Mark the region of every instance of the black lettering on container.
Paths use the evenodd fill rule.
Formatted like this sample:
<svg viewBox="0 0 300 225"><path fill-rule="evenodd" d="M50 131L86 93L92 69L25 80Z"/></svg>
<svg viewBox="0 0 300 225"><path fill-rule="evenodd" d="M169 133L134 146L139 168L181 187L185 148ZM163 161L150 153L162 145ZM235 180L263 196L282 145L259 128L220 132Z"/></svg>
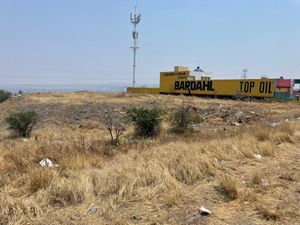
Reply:
<svg viewBox="0 0 300 225"><path fill-rule="evenodd" d="M179 90L180 88L180 84L179 86L180 83L181 82L177 81L175 83L175 90Z"/></svg>
<svg viewBox="0 0 300 225"><path fill-rule="evenodd" d="M268 93L272 94L270 93L272 93L271 89L272 85L272 82L269 82L269 86Z"/></svg>
<svg viewBox="0 0 300 225"><path fill-rule="evenodd" d="M244 91L243 90L243 83L245 82L240 82L240 92Z"/></svg>
<svg viewBox="0 0 300 225"><path fill-rule="evenodd" d="M255 84L253 81L251 82L250 83L250 93L252 93L252 89L254 88Z"/></svg>
<svg viewBox="0 0 300 225"><path fill-rule="evenodd" d="M244 89L245 94L246 93L249 92L249 82L245 82Z"/></svg>
<svg viewBox="0 0 300 225"><path fill-rule="evenodd" d="M264 93L265 89L265 82L260 82L260 86L259 91L260 93Z"/></svg>

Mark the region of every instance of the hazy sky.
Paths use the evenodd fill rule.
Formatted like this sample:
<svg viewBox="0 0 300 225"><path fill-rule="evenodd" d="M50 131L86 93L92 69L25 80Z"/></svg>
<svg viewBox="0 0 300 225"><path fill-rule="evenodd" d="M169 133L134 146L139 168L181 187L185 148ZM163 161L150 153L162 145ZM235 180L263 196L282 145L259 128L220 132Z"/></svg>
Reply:
<svg viewBox="0 0 300 225"><path fill-rule="evenodd" d="M138 84L153 83L158 83L160 71L172 70L174 65L185 65L193 68L197 66L198 58L202 68L214 74L215 78L240 78L242 68L248 68L250 77L258 77L263 74L275 77L289 74L300 62L300 0L155 0L140 0L138 4L139 10L142 14L142 20L139 26L140 35L139 44L137 78ZM24 83L33 84L73 84L130 83L132 78L132 51L128 48L132 45L131 26L129 19L129 14L134 4L134 0L0 0L0 84ZM294 77L300 77L300 66L295 72Z"/></svg>

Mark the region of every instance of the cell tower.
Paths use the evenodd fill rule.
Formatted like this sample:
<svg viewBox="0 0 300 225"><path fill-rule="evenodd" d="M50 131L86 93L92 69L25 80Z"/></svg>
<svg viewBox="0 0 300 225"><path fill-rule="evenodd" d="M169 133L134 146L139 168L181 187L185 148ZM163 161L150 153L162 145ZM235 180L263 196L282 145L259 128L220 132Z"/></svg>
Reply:
<svg viewBox="0 0 300 225"><path fill-rule="evenodd" d="M247 75L248 69L243 69L242 72L242 79L246 80L247 79Z"/></svg>
<svg viewBox="0 0 300 225"><path fill-rule="evenodd" d="M133 50L133 87L135 87L136 79L136 56L137 50L140 48L137 45L138 38L139 34L137 30L137 26L140 22L141 18L141 14L138 14L137 11L137 5L135 5L134 12L135 13L131 13L130 16L131 23L133 24L133 28L134 28L132 33L133 41L133 47L131 47Z"/></svg>

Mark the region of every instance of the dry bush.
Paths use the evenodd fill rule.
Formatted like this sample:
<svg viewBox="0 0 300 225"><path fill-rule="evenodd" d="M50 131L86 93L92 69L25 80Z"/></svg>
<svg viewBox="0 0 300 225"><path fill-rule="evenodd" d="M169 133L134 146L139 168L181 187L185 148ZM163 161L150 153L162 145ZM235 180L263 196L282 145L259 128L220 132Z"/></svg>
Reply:
<svg viewBox="0 0 300 225"><path fill-rule="evenodd" d="M83 202L88 195L88 194L92 194L92 191L91 184L88 179L90 178L86 176L79 177L81 178L75 177L65 178L61 177L55 178L51 183L51 184L47 189L48 199L50 204L55 205L61 206L65 206L77 204Z"/></svg>
<svg viewBox="0 0 300 225"><path fill-rule="evenodd" d="M4 164L2 164L3 170L7 173L25 172L28 168L30 166L30 162L28 158L23 154L19 154L19 151L13 152L13 151L4 155Z"/></svg>
<svg viewBox="0 0 300 225"><path fill-rule="evenodd" d="M98 168L98 169L102 168L103 164L104 163L102 158L99 155L95 154L87 154L73 153L75 154L62 158L59 162L59 166L61 170L74 170L72 171L87 169Z"/></svg>
<svg viewBox="0 0 300 225"><path fill-rule="evenodd" d="M128 199L134 196L138 196L147 199L159 198L169 191L178 186L174 178L169 173L167 169L161 165L157 160L153 160L150 162L145 161L144 157L139 157L135 160L121 155L117 160L111 163L101 171L94 171L93 174L94 192L98 195L104 194L112 197L116 201L120 201Z"/></svg>
<svg viewBox="0 0 300 225"><path fill-rule="evenodd" d="M204 154L193 149L187 152L181 151L178 153L174 152L173 155L170 155L170 160L167 165L170 172L176 179L182 183L186 184L191 185L199 181L204 180L210 179L211 177L215 175L215 171L216 169L214 165L208 157ZM180 148L185 148L184 146L180 146Z"/></svg>
<svg viewBox="0 0 300 225"><path fill-rule="evenodd" d="M226 175L224 177L220 179L220 181L219 188L220 186L220 191L226 198L230 200L234 200L238 198L238 193L236 181L232 178Z"/></svg>
<svg viewBox="0 0 300 225"><path fill-rule="evenodd" d="M224 160L229 161L233 159L234 158L253 158L254 151L255 153L256 151L256 141L255 139L248 136L245 136L241 135L243 136L238 136L234 138L227 138L220 140L212 140L204 144L203 143L204 153L207 155L213 157L211 158L216 158L219 160Z"/></svg>
<svg viewBox="0 0 300 225"><path fill-rule="evenodd" d="M84 129L91 130L95 129L99 129L99 127L101 127L99 123L95 121L89 120L84 120L86 121L82 121L79 126L79 128Z"/></svg>
<svg viewBox="0 0 300 225"><path fill-rule="evenodd" d="M256 139L248 134L244 134L244 135L237 137L236 144L238 146L239 150L238 155L241 154L243 157L251 159L252 158L253 158L255 153L257 153L257 148L256 143L257 143ZM235 155L233 154L230 156L232 157Z"/></svg>
<svg viewBox="0 0 300 225"><path fill-rule="evenodd" d="M278 131L282 133L286 133L291 136L293 136L295 132L294 127L291 127L293 126L289 123L286 122L281 124L276 128L276 131Z"/></svg>
<svg viewBox="0 0 300 225"><path fill-rule="evenodd" d="M281 144L282 143L295 143L295 141L293 137L289 134L284 132L278 132L280 133L275 133L272 137L272 141L277 145Z"/></svg>
<svg viewBox="0 0 300 225"><path fill-rule="evenodd" d="M257 208L258 212L262 215L264 219L269 220L271 220L276 221L280 219L281 215L280 211L272 209L268 208L270 207L264 206L260 206L258 207Z"/></svg>
<svg viewBox="0 0 300 225"><path fill-rule="evenodd" d="M51 183L55 175L55 171L52 170L54 169L44 168L35 168L30 171L28 175L28 191L29 189L30 193L34 193L41 189L46 189Z"/></svg>
<svg viewBox="0 0 300 225"><path fill-rule="evenodd" d="M104 113L101 117L100 119L103 124L108 131L110 135L112 145L118 146L119 144L120 137L122 136L126 129L126 121L125 117L120 110L115 107L117 106L109 105L104 105L105 112Z"/></svg>
<svg viewBox="0 0 300 225"><path fill-rule="evenodd" d="M260 127L256 129L255 128L255 132L254 135L258 141L263 142L268 141L270 138L270 129L266 127Z"/></svg>
<svg viewBox="0 0 300 225"><path fill-rule="evenodd" d="M170 207L176 206L180 204L183 197L182 193L182 189L180 188L175 188L171 190L164 195L163 199L163 203L169 206Z"/></svg>
<svg viewBox="0 0 300 225"><path fill-rule="evenodd" d="M273 145L269 142L262 142L264 143L259 143L258 146L258 153L259 153L264 156L270 157L274 157L275 155L275 150Z"/></svg>
<svg viewBox="0 0 300 225"><path fill-rule="evenodd" d="M255 172L252 176L251 178L251 182L254 186L258 186L261 185L262 181L262 177L260 173L259 172Z"/></svg>
<svg viewBox="0 0 300 225"><path fill-rule="evenodd" d="M4 195L0 193L0 225L9 225L22 224L20 216L25 213L25 207L19 202L15 201L10 197L8 195Z"/></svg>

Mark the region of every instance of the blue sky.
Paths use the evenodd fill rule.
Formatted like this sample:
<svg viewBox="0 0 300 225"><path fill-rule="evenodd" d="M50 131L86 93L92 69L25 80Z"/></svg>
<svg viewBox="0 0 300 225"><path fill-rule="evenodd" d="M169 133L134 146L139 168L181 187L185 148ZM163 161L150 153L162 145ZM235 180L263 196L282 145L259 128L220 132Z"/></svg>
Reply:
<svg viewBox="0 0 300 225"><path fill-rule="evenodd" d="M240 78L242 68L247 68L249 77L257 78L264 74L274 77L289 74L300 62L300 0L167 0L159 1L139 0L138 4L139 10L142 14L142 20L139 26L140 37L139 42L140 49L138 53L137 84L158 83L160 71L172 70L174 65L185 65L191 68L196 67L198 59L203 70L213 72L215 78ZM0 0L0 84L26 83L31 84L86 84L131 83L132 75L132 52L129 48L132 44L129 14L135 4L132 0ZM293 77L300 77L300 67L293 72Z"/></svg>

